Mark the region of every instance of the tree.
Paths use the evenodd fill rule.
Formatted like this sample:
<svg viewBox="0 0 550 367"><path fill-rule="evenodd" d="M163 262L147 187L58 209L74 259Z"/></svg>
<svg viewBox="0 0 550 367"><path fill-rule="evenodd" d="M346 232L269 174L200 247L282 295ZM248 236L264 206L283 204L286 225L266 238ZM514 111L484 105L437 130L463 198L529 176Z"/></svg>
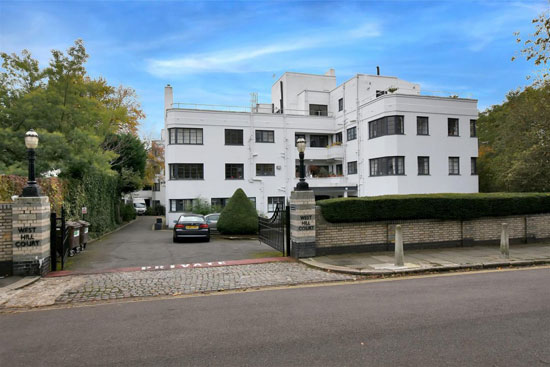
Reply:
<svg viewBox="0 0 550 367"><path fill-rule="evenodd" d="M164 147L161 142L153 140L148 140L147 158L147 162L145 170L145 185L153 186L156 177L160 178L162 182L164 178L163 175L164 167L165 163L164 158Z"/></svg>
<svg viewBox="0 0 550 367"><path fill-rule="evenodd" d="M84 65L88 57L82 40L78 40L65 52L52 50L52 58L48 66L41 69L37 60L33 59L30 52L25 49L20 55L1 53L2 65L0 72L0 173L24 174L26 170L26 156L23 138L26 131L33 127L39 134L41 142L37 150L37 175L58 170L61 176L81 179L90 170L98 171L108 175L122 174L122 170L112 170L112 163L118 161L121 151L106 147L105 138L117 133L136 135L139 120L144 117L134 91L130 88L110 86L103 78L93 79L88 76ZM144 170L133 171L143 176Z"/></svg>
<svg viewBox="0 0 550 367"><path fill-rule="evenodd" d="M238 188L235 192L221 213L217 225L217 230L223 234L253 234L257 233L258 227L258 222L257 213L254 207L242 189Z"/></svg>
<svg viewBox="0 0 550 367"><path fill-rule="evenodd" d="M112 134L106 137L103 146L105 150L115 153L115 158L110 162L112 169L118 172L121 178L121 192L126 193L135 191L143 187L143 179L145 174L147 155L144 144L139 138L129 133L123 133L121 134Z"/></svg>
<svg viewBox="0 0 550 367"><path fill-rule="evenodd" d="M478 128L479 140L481 145L479 159L480 191L532 191L545 192L550 191L550 82L546 81L541 84L527 87L522 91L516 91L508 93L506 102L501 105L494 106L482 113L478 121Z"/></svg>
<svg viewBox="0 0 550 367"><path fill-rule="evenodd" d="M528 38L521 40L519 31L514 34L517 36L516 42L523 43L523 49L519 52L528 60L534 60L535 65L543 68L540 70L541 76L540 80L544 80L550 78L550 70L549 66L550 58L550 11L548 10L538 15L539 16L531 21L535 26L535 32ZM515 60L514 56L511 61Z"/></svg>

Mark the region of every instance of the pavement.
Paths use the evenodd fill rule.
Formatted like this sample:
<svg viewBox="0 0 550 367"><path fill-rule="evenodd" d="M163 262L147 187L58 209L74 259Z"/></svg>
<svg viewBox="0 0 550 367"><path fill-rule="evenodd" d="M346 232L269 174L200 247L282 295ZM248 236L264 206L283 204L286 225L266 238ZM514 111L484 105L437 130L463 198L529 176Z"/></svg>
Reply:
<svg viewBox="0 0 550 367"><path fill-rule="evenodd" d="M533 243L527 244L510 245L510 255L508 259L501 255L499 246L479 246L433 249L411 250L405 251L405 257L404 266L394 266L394 252L372 252L336 255L321 256L313 258L301 259L301 262L312 267L328 271L367 276L380 276L396 274L408 274L412 273L466 269L496 268L500 267L537 265L550 263L550 243Z"/></svg>

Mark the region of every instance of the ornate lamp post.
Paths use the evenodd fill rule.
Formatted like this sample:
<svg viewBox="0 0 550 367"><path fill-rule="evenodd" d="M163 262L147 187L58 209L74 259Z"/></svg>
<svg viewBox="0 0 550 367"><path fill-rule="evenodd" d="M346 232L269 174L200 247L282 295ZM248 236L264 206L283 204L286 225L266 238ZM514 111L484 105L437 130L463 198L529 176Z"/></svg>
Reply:
<svg viewBox="0 0 550 367"><path fill-rule="evenodd" d="M304 154L306 147L306 142L304 138L299 138L297 141L297 149L299 153L300 165L299 171L300 175L300 178L298 183L296 187L296 191L304 191L309 190L309 186L307 182L305 182L305 173L304 158Z"/></svg>
<svg viewBox="0 0 550 367"><path fill-rule="evenodd" d="M37 148L39 140L38 134L31 128L25 135L25 144L27 148L28 152L28 158L29 162L28 169L28 179L27 186L23 190L21 197L37 197L41 196L40 188L37 183L35 177L35 149Z"/></svg>

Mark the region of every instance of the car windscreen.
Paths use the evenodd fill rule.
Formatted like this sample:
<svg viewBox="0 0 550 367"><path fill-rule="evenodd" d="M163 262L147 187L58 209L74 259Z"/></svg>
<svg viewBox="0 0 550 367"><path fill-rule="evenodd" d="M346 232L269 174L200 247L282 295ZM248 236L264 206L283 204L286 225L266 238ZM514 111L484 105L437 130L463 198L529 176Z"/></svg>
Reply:
<svg viewBox="0 0 550 367"><path fill-rule="evenodd" d="M144 208L147 206L143 203L134 203L134 207L137 208Z"/></svg>
<svg viewBox="0 0 550 367"><path fill-rule="evenodd" d="M179 222L181 223L185 222L189 222L204 223L204 219L203 217L195 216L182 216L179 218Z"/></svg>
<svg viewBox="0 0 550 367"><path fill-rule="evenodd" d="M214 216L209 216L208 219L210 221L218 221L219 217L219 215L212 215Z"/></svg>

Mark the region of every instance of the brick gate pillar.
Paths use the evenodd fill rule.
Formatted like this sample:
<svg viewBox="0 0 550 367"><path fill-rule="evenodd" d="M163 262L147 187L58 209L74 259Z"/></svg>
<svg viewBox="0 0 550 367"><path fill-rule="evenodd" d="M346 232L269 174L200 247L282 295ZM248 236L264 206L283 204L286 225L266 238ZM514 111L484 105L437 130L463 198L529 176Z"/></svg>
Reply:
<svg viewBox="0 0 550 367"><path fill-rule="evenodd" d="M296 258L311 257L316 256L316 247L315 238L316 234L315 215L315 197L313 191L295 191L291 192L290 201L290 218L291 256Z"/></svg>
<svg viewBox="0 0 550 367"><path fill-rule="evenodd" d="M48 196L42 196L40 197L20 197L15 199L12 209L13 220L12 225L13 257L13 275L46 275L50 270L50 208Z"/></svg>

